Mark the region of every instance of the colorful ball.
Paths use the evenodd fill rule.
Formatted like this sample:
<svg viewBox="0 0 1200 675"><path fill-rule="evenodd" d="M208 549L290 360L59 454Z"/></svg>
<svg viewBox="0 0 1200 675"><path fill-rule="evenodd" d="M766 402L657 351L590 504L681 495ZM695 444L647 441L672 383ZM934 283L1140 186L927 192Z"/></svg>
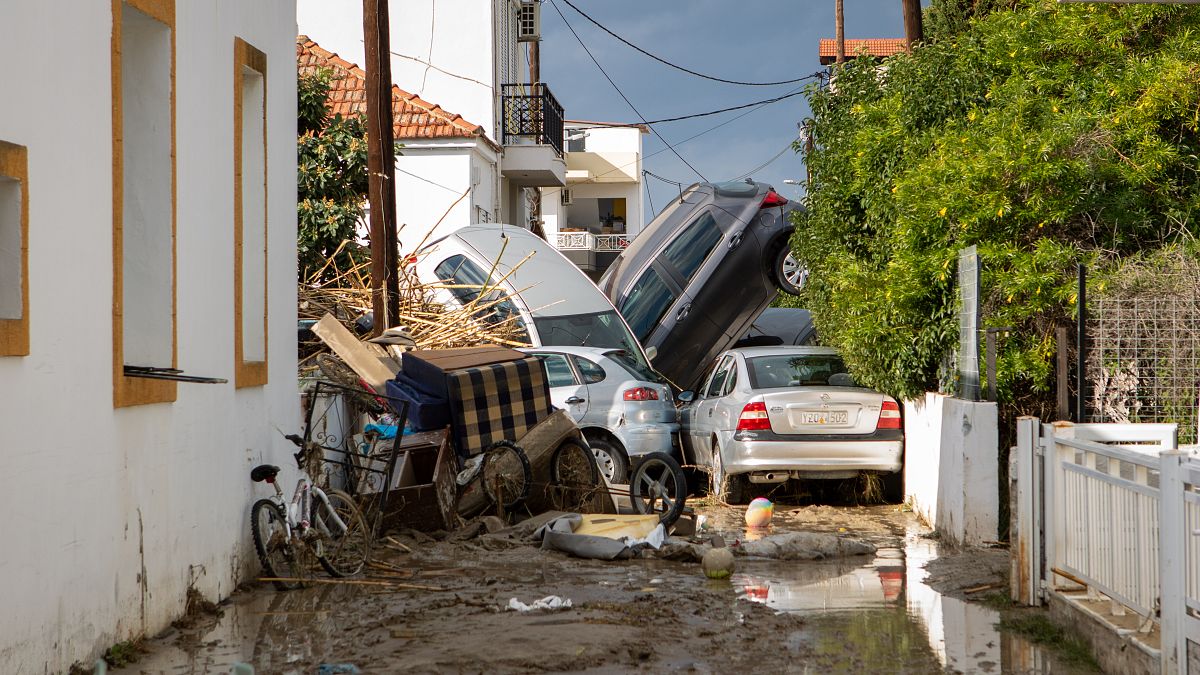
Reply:
<svg viewBox="0 0 1200 675"><path fill-rule="evenodd" d="M773 515L773 503L767 499L761 497L753 500L749 505L745 513L745 519L746 525L753 528L764 527L769 524Z"/></svg>

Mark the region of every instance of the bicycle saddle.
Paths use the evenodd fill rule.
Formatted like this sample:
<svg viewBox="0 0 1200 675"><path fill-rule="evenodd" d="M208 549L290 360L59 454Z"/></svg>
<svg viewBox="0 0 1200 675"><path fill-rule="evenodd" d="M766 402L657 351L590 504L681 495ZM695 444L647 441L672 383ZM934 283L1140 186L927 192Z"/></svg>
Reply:
<svg viewBox="0 0 1200 675"><path fill-rule="evenodd" d="M256 467L251 471L251 477L252 481L257 482L265 481L269 483L273 483L276 476L281 469L277 466L264 464Z"/></svg>

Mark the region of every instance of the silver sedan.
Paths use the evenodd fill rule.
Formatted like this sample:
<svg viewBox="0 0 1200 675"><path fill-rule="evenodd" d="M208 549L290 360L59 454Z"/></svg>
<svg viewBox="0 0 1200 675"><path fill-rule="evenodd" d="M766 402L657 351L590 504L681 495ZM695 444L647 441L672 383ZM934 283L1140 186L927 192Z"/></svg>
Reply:
<svg viewBox="0 0 1200 675"><path fill-rule="evenodd" d="M662 376L646 367L622 350L591 347L545 346L520 350L541 357L547 372L552 404L568 411L588 440L602 472L610 482L626 483L631 463L652 452L672 453L675 436L679 429L678 416L670 388Z"/></svg>
<svg viewBox="0 0 1200 675"><path fill-rule="evenodd" d="M837 351L827 347L781 346L732 349L721 354L704 378L699 391L681 393L681 438L687 462L710 468L712 491L731 503L743 502L752 483L768 487L793 479L854 477L863 472L895 474L902 468L903 436L899 406L893 398L855 384Z"/></svg>

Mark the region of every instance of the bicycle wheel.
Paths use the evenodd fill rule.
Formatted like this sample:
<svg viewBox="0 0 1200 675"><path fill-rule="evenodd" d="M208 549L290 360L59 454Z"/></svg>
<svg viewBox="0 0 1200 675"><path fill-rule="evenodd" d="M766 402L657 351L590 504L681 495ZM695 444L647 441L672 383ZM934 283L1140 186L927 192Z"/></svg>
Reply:
<svg viewBox="0 0 1200 675"><path fill-rule="evenodd" d="M280 507L270 499L260 499L252 506L252 537L265 577L298 579L302 576L297 554L287 535L285 515ZM280 590L292 590L301 586L300 582L286 581L273 581L274 586Z"/></svg>
<svg viewBox="0 0 1200 675"><path fill-rule="evenodd" d="M323 376L330 382L344 388L341 392L345 399L353 403L362 410L376 417L388 412L388 408L365 381L338 357L332 354L326 353L316 356L316 363Z"/></svg>
<svg viewBox="0 0 1200 675"><path fill-rule="evenodd" d="M321 544L316 559L331 577L351 576L361 572L369 555L370 537L366 522L358 506L349 495L339 490L329 490L326 494L329 500L328 506L314 495L312 506L312 526L319 535Z"/></svg>
<svg viewBox="0 0 1200 675"><path fill-rule="evenodd" d="M640 514L660 513L660 522L667 526L673 524L679 517L683 510L687 492L686 480L678 463L667 454L659 452L654 452L646 455L639 463L633 473L630 484L630 498L635 511Z"/></svg>
<svg viewBox="0 0 1200 675"><path fill-rule="evenodd" d="M574 440L566 440L556 449L551 461L550 471L551 477L553 502L556 508L565 511L582 511L593 503L593 498L601 483L600 471L592 453Z"/></svg>
<svg viewBox="0 0 1200 675"><path fill-rule="evenodd" d="M485 493L492 502L499 505L505 510L511 509L524 501L528 496L532 480L532 470L525 452L513 442L506 440L494 442L486 451L481 472Z"/></svg>

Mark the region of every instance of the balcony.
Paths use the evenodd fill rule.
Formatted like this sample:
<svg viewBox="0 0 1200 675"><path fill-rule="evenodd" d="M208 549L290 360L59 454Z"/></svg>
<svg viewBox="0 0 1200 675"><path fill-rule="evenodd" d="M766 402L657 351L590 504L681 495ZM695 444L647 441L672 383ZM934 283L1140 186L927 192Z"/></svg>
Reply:
<svg viewBox="0 0 1200 675"><path fill-rule="evenodd" d="M563 109L544 83L531 84L502 84L502 143L504 147L503 175L516 187L563 187L566 183L566 165L563 155Z"/></svg>
<svg viewBox="0 0 1200 675"><path fill-rule="evenodd" d="M555 247L590 277L594 280L598 279L624 249L628 246L630 238L627 234L595 234L588 232L557 232L554 241Z"/></svg>

